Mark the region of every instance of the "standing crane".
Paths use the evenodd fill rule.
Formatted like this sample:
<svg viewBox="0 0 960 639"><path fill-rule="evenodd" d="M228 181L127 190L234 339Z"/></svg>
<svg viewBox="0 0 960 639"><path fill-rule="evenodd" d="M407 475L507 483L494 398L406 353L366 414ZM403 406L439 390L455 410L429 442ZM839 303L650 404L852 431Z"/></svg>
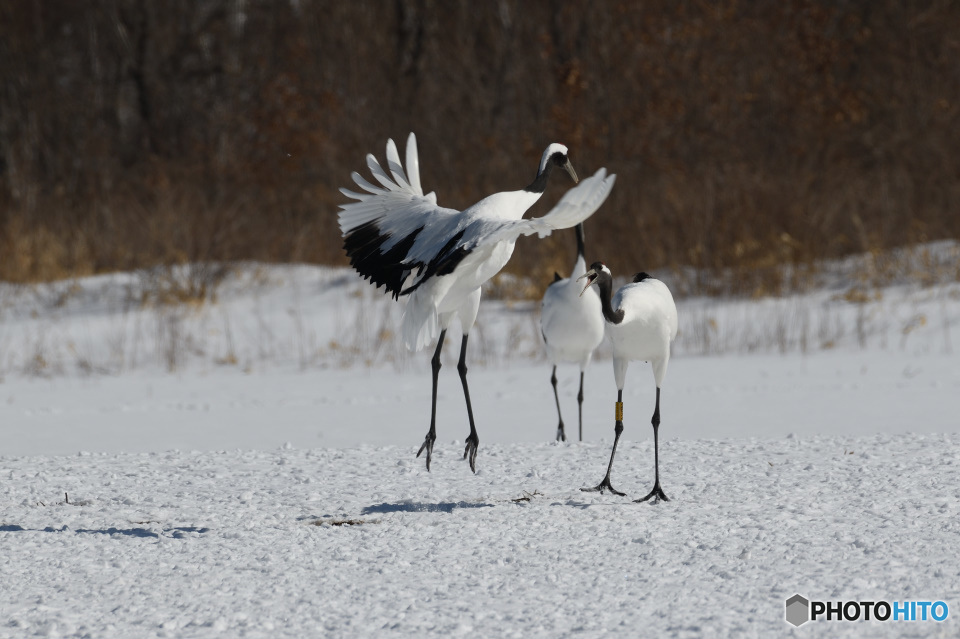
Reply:
<svg viewBox="0 0 960 639"><path fill-rule="evenodd" d="M584 231L582 222L576 226L577 257L569 278L562 278L556 273L554 282L547 288L541 304L541 331L549 360L553 366L551 378L558 414L559 423L556 435L557 441L566 441L566 437L557 388L556 365L565 362L578 364L580 368L580 382L578 395L579 439L583 440L583 427L582 414L584 373L594 351L604 338L604 322L599 295L593 288L581 293L578 279L586 273Z"/></svg>
<svg viewBox="0 0 960 639"><path fill-rule="evenodd" d="M618 394L616 405L615 437L606 475L596 487L581 489L590 492L609 490L619 496L625 495L612 487L610 477L618 442L623 429L623 413L622 392L629 362L638 360L651 362L656 388L656 405L651 421L654 433L655 467L655 485L648 495L635 501L642 502L651 499L669 501L659 484L658 431L660 423L660 393L670 356L670 344L676 336L678 328L677 309L671 293L665 284L643 272L637 274L631 283L624 285L612 296L612 273L602 262L594 262L589 269L580 279L587 279L584 292L595 282L599 291L603 317L606 321L613 349L613 365Z"/></svg>

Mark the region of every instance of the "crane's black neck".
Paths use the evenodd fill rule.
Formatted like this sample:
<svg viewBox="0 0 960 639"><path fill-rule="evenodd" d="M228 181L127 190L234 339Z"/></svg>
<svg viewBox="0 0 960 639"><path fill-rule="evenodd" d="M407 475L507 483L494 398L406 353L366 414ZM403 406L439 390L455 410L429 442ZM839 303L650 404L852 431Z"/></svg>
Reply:
<svg viewBox="0 0 960 639"><path fill-rule="evenodd" d="M547 159L542 169L538 168L538 173L534 181L528 186L524 190L529 192L541 194L545 191L546 186L549 176L556 166L563 167L567 165L568 161L567 156L563 153L559 151L554 151Z"/></svg>
<svg viewBox="0 0 960 639"><path fill-rule="evenodd" d="M575 227L576 232L577 246L577 253L579 257L585 257L584 231L582 222Z"/></svg>
<svg viewBox="0 0 960 639"><path fill-rule="evenodd" d="M548 159L543 170L539 171L534 181L528 186L524 190L529 192L542 194L545 190L549 176L554 167L554 162Z"/></svg>
<svg viewBox="0 0 960 639"><path fill-rule="evenodd" d="M597 281L603 316L609 322L616 325L621 323L624 318L624 311L620 309L613 310L611 301L612 289L612 278L606 271L601 271L598 275Z"/></svg>

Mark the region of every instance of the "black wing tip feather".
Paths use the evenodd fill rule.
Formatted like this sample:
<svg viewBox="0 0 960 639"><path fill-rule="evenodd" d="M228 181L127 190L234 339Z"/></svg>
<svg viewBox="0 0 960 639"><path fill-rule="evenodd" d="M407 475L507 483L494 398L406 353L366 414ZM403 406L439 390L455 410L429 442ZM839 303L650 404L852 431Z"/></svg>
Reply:
<svg viewBox="0 0 960 639"><path fill-rule="evenodd" d="M352 266L364 279L368 279L379 289L382 285L397 300L401 294L404 282L412 271L423 265L419 263L409 264L403 262L423 227L417 229L399 241L385 252L381 251L383 244L389 239L388 235L382 234L375 221L371 221L357 227L344 236L344 248Z"/></svg>
<svg viewBox="0 0 960 639"><path fill-rule="evenodd" d="M633 283L639 283L651 277L648 273L644 272L640 272L635 275L633 279Z"/></svg>
<svg viewBox="0 0 960 639"><path fill-rule="evenodd" d="M390 236L382 233L375 220L356 227L344 236L344 248L352 266L359 274L370 281L379 289L382 285L396 299L412 292L433 276L451 275L465 257L471 253L472 247L461 243L465 230L459 232L448 240L429 263L418 261L407 261L407 256L424 227L420 227L397 242L386 251L381 250ZM414 273L417 277L417 282L406 288L402 288L409 276Z"/></svg>
<svg viewBox="0 0 960 639"><path fill-rule="evenodd" d="M415 284L400 292L400 296L410 294L433 276L442 276L451 274L465 257L471 253L473 248L463 244L459 244L467 229L463 229L449 239L430 262L420 271L424 273Z"/></svg>

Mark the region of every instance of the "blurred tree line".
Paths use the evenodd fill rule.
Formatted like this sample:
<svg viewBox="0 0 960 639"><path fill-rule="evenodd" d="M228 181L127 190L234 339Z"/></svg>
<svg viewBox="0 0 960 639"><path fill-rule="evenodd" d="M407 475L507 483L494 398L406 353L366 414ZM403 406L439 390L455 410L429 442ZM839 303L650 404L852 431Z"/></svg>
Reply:
<svg viewBox="0 0 960 639"><path fill-rule="evenodd" d="M781 287L779 264L809 265L816 259L960 235L960 3L954 1L840 0L727 1L361 0L12 0L0 4L0 280L29 281L180 262L247 259L345 264L335 216L351 171L363 171L367 151L382 157L385 140L418 133L423 183L446 206L462 208L490 192L520 188L531 181L541 152L550 141L565 142L581 176L603 165L621 176L608 204L587 223L588 259L602 258L618 272L689 267L726 275L728 284L745 293ZM544 278L570 267L573 233L559 233L545 241L522 239L509 268ZM559 178L532 214L539 215L570 186Z"/></svg>

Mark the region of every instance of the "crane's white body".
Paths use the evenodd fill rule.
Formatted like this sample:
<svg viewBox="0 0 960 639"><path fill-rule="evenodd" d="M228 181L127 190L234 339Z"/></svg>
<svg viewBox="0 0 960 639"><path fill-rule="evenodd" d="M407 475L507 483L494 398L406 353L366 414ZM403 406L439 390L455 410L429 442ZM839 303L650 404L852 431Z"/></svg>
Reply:
<svg viewBox="0 0 960 639"><path fill-rule="evenodd" d="M481 295L481 286L500 271L510 259L515 247L516 237L510 240L479 246L461 262L453 274L434 277L411 293L404 312L401 333L407 348L418 351L435 339L441 330L446 330L451 324L454 317L458 317L462 333L468 331L476 321ZM471 209L467 209L460 215L472 215Z"/></svg>
<svg viewBox="0 0 960 639"><path fill-rule="evenodd" d="M667 286L659 280L649 277L640 282L630 283L618 289L612 298L611 305L614 310L624 310L623 320L618 324L607 322L607 329L613 349L614 373L618 390L623 390L627 366L630 361L649 361L652 366L657 388L661 387L670 357L670 344L675 339L678 328L677 309L673 298Z"/></svg>
<svg viewBox="0 0 960 639"><path fill-rule="evenodd" d="M578 255L570 276L552 283L545 293L541 306L541 327L548 359L552 364L565 363L579 364L581 372L587 367L594 351L602 342L604 335L604 326L599 295L593 288L587 289L581 297L581 286L576 280L587 272L584 256Z"/></svg>

